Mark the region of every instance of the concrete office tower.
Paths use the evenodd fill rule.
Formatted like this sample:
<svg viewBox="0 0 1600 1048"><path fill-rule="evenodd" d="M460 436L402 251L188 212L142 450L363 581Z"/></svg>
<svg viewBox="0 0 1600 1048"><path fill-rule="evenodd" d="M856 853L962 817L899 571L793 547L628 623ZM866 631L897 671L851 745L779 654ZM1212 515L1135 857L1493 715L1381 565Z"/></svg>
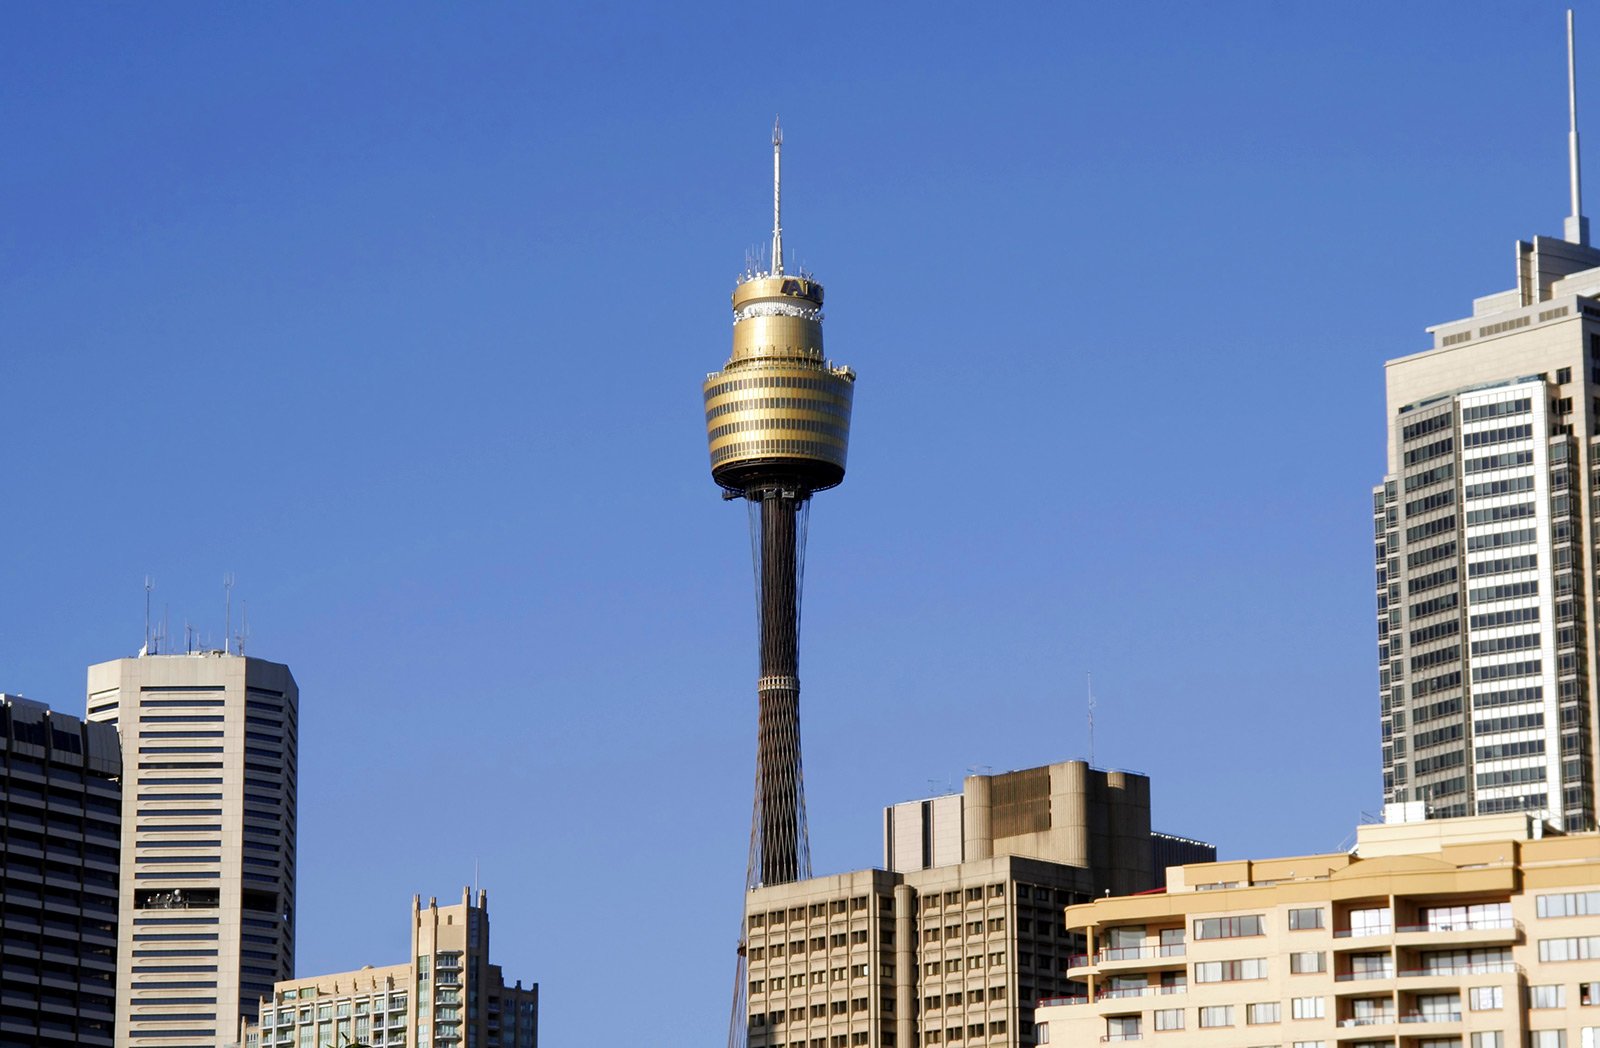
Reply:
<svg viewBox="0 0 1600 1048"><path fill-rule="evenodd" d="M1081 761L966 780L963 794L898 804L885 810L885 868L756 888L747 896L745 922L748 939L747 1036L751 1048L807 1045L903 1048L956 1041L968 1048L1032 1045L1035 1001L1068 992L1067 957L1082 950L1061 927L1062 907L1112 892L1142 891L1158 885L1153 863L1157 838L1197 860L1215 859L1214 847L1150 832L1148 781L1142 774L1093 770Z"/></svg>
<svg viewBox="0 0 1600 1048"><path fill-rule="evenodd" d="M298 1048L303 1045L330 1046L359 1043L379 1048L537 1048L538 986L505 985L501 967L490 962L488 895L481 890L474 905L470 890L464 889L461 903L440 907L434 898L424 908L419 897L412 899L409 959L401 964L280 981L259 1004L259 1020L245 1024L240 1039L245 1048Z"/></svg>
<svg viewBox="0 0 1600 1048"><path fill-rule="evenodd" d="M40 1048L111 1047L113 1039L120 793L121 756L115 731L102 725L88 724L22 697L0 694L0 895L3 940L0 944L0 1045L28 1045Z"/></svg>
<svg viewBox="0 0 1600 1048"><path fill-rule="evenodd" d="M759 657L757 770L748 885L787 883L809 875L809 851L804 808L799 715L798 636L809 499L814 492L837 486L844 478L855 375L848 367L835 367L824 356L822 337L823 287L804 273L788 274L784 269L780 200L781 129L773 128L774 214L770 264L764 271L751 266L733 292L733 350L726 367L708 376L703 389L712 475L728 499L745 499L749 507L758 592Z"/></svg>
<svg viewBox="0 0 1600 1048"><path fill-rule="evenodd" d="M1385 818L1392 821L1525 811L1573 832L1596 827L1596 657L1600 487L1600 252L1587 244L1587 224L1578 207L1574 129L1573 206L1565 240L1542 237L1515 244L1515 287L1474 300L1472 316L1431 327L1432 348L1387 363L1388 473L1373 494Z"/></svg>
<svg viewBox="0 0 1600 1048"><path fill-rule="evenodd" d="M1094 901L1065 909L1066 931L1086 945L1068 964L1078 990L1039 1006L1038 1042L1063 1045L1150 1040L1200 1048L1261 1044L1358 1048L1591 1048L1600 1043L1600 839L1593 833L1554 837L1535 818L1517 813L1424 823L1360 826L1353 852L1190 865L1171 871L1166 893Z"/></svg>
<svg viewBox="0 0 1600 1048"><path fill-rule="evenodd" d="M235 1039L241 1015L293 971L298 688L286 665L213 651L179 655L146 655L93 665L88 670L88 720L117 725L123 752L122 868L119 907L116 1043L119 1048L211 1048Z"/></svg>

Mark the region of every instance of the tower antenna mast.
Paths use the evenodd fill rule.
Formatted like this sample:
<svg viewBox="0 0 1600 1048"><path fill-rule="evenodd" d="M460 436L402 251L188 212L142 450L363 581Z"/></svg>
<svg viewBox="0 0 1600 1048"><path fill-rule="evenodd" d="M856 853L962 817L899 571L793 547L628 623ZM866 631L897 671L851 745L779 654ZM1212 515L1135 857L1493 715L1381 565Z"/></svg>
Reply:
<svg viewBox="0 0 1600 1048"><path fill-rule="evenodd" d="M145 598L145 631L144 648L141 652L142 655L151 653L152 636L151 631L151 593L153 589L153 578L147 574L144 581Z"/></svg>
<svg viewBox="0 0 1600 1048"><path fill-rule="evenodd" d="M1569 103L1569 166L1571 213L1565 224L1565 240L1583 246L1588 246L1588 220L1582 215L1579 146L1576 107L1574 25L1574 14L1572 8L1566 11Z"/></svg>
<svg viewBox="0 0 1600 1048"><path fill-rule="evenodd" d="M1092 687L1092 672L1086 674L1087 698L1087 719L1089 764L1093 767L1095 759L1094 715L1096 704Z"/></svg>
<svg viewBox="0 0 1600 1048"><path fill-rule="evenodd" d="M223 582L225 593L225 616L224 653L230 652L232 647L231 638L232 634L231 625L231 595L235 582L235 575L230 572L224 575Z"/></svg>
<svg viewBox="0 0 1600 1048"><path fill-rule="evenodd" d="M781 213L781 148L783 140L780 121L775 117L772 139L773 151L774 177L772 255L772 275L783 275L783 259Z"/></svg>

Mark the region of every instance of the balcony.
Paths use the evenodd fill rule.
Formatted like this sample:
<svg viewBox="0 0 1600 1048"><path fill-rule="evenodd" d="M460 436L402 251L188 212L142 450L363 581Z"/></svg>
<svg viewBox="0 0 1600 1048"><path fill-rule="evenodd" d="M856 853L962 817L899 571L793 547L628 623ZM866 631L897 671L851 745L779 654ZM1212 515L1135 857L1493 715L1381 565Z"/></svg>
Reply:
<svg viewBox="0 0 1600 1048"><path fill-rule="evenodd" d="M1403 969L1399 972L1400 978L1421 978L1438 976L1451 977L1463 975L1496 974L1509 974L1521 972L1520 966L1511 961L1492 961L1487 962L1447 965L1441 965L1423 969Z"/></svg>
<svg viewBox="0 0 1600 1048"><path fill-rule="evenodd" d="M1082 995L1062 996L1041 998L1036 1001L1036 1007L1041 1008L1047 1007L1084 1005L1089 1003L1089 997Z"/></svg>
<svg viewBox="0 0 1600 1048"><path fill-rule="evenodd" d="M1393 968L1381 968L1375 970L1341 973L1335 975L1335 982L1344 982L1387 979L1393 979L1395 975Z"/></svg>
<svg viewBox="0 0 1600 1048"><path fill-rule="evenodd" d="M1379 1012L1365 1016L1354 1016L1339 1020L1337 1025L1341 1028L1357 1028L1393 1024L1397 1015L1393 1012Z"/></svg>
<svg viewBox="0 0 1600 1048"><path fill-rule="evenodd" d="M1522 926L1510 917L1472 920L1442 921L1425 924L1400 926L1396 930L1396 944L1400 946L1444 946L1511 945L1521 940Z"/></svg>
<svg viewBox="0 0 1600 1048"><path fill-rule="evenodd" d="M1068 958L1068 969L1095 966L1107 973L1122 971L1134 971L1147 968L1173 968L1183 966L1186 953L1185 943L1127 947L1104 948L1096 952L1092 958L1088 955L1075 955Z"/></svg>

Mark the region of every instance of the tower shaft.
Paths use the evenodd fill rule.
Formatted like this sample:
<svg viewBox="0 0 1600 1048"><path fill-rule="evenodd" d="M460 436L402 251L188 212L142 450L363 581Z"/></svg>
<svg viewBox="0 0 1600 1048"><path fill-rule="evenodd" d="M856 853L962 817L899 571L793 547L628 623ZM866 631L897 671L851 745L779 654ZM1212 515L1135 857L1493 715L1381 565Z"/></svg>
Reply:
<svg viewBox="0 0 1600 1048"><path fill-rule="evenodd" d="M809 876L801 762L799 710L798 639L801 586L798 518L803 498L774 488L749 495L757 504L758 573L760 630L759 649L757 791L754 831L758 837L750 877L759 870L759 885L788 883Z"/></svg>

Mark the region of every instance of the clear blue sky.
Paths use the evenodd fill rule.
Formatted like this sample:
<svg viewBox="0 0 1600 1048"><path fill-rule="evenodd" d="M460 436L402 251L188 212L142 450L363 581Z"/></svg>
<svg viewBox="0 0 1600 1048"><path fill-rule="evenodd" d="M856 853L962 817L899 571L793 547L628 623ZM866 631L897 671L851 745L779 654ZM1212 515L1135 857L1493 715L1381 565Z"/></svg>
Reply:
<svg viewBox="0 0 1600 1048"><path fill-rule="evenodd" d="M806 775L817 870L877 863L880 805L941 790L974 766L1001 770L1085 755L1084 674L1095 674L1098 762L1151 774L1158 827L1215 841L1227 857L1336 849L1380 802L1369 488L1383 473L1382 360L1425 347L1423 326L1467 314L1471 298L1512 285L1512 240L1560 230L1566 203L1563 21L1559 4L1380 4L687 5L11 5L0 38L0 388L5 394L0 477L0 686L81 713L85 665L138 649L147 573L180 638L185 619L220 639L225 571L249 608L252 653L291 664L302 689L300 972L401 961L410 894L453 896L480 862L506 972L544 985L546 1044L583 1044L624 1017L675 1030L664 1044L713 1045L724 1035L747 839L754 740L755 617L743 510L720 501L708 475L698 384L729 352L728 294L747 248L767 236L770 124L781 111L786 132L786 241L827 285L829 353L860 372L849 478L814 506L802 656ZM1600 143L1600 8L1579 11L1581 108Z"/></svg>

